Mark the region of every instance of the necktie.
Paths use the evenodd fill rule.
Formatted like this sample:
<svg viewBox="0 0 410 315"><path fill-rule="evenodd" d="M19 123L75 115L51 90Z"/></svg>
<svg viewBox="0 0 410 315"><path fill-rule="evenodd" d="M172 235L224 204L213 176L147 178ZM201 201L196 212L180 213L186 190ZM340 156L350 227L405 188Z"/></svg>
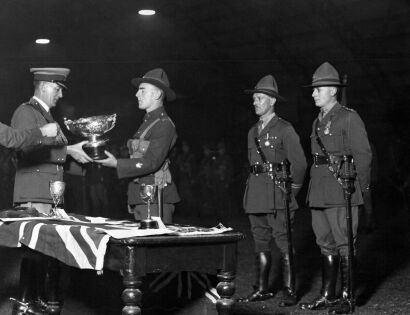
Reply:
<svg viewBox="0 0 410 315"><path fill-rule="evenodd" d="M261 119L258 123L258 134L260 134L262 132L263 128L263 122Z"/></svg>

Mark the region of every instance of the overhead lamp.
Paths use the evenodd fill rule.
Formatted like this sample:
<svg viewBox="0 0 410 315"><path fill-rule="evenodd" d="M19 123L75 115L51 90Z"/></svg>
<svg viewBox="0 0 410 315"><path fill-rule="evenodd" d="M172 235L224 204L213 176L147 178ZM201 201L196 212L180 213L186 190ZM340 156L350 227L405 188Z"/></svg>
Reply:
<svg viewBox="0 0 410 315"><path fill-rule="evenodd" d="M35 40L36 44L43 44L43 45L51 43L50 42L50 40L45 38L40 38Z"/></svg>
<svg viewBox="0 0 410 315"><path fill-rule="evenodd" d="M138 14L146 16L155 15L156 13L156 11L151 9L141 9L143 10L139 10L138 13Z"/></svg>

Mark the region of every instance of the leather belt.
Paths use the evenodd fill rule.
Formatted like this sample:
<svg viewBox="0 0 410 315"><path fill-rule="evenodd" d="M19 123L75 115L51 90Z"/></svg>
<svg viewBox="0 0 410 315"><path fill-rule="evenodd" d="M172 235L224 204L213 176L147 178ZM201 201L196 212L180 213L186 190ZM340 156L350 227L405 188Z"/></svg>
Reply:
<svg viewBox="0 0 410 315"><path fill-rule="evenodd" d="M326 156L315 154L313 156L313 164L316 166L323 165L327 165L329 162L329 160L331 164L338 163L342 158L342 156L334 155L332 155Z"/></svg>
<svg viewBox="0 0 410 315"><path fill-rule="evenodd" d="M250 173L254 174L255 175L262 173L272 172L276 170L276 167L280 164L278 163L265 163L261 164L254 164L250 166Z"/></svg>

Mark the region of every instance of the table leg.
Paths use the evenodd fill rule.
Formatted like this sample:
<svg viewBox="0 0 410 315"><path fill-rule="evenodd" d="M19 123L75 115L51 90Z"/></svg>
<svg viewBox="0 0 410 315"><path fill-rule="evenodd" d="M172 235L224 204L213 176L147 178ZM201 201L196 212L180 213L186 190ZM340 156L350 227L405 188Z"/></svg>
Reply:
<svg viewBox="0 0 410 315"><path fill-rule="evenodd" d="M140 304L141 304L142 294L139 288L141 287L142 281L141 277L137 277L135 268L136 264L135 259L135 246L127 246L126 251L124 267L123 274L123 284L125 288L122 293L122 299L125 306L123 307L122 311L122 315L140 315L141 311Z"/></svg>
<svg viewBox="0 0 410 315"><path fill-rule="evenodd" d="M234 301L232 297L235 292L235 283L234 285L235 273L233 272L220 271L217 276L219 281L216 288L220 298L216 303L216 307L219 315L228 315L233 313Z"/></svg>
<svg viewBox="0 0 410 315"><path fill-rule="evenodd" d="M45 283L46 288L47 300L47 305L46 314L52 314L59 315L61 312L61 304L58 297L59 284L60 274L60 265L58 260L52 258L48 258L47 267Z"/></svg>

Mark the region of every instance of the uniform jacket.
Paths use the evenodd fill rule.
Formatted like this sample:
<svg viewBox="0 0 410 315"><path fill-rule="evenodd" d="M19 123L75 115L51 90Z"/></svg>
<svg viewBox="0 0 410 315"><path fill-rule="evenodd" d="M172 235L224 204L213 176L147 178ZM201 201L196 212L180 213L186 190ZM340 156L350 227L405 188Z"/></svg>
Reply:
<svg viewBox="0 0 410 315"><path fill-rule="evenodd" d="M0 145L5 146L3 147L18 149L29 146L36 146L41 144L43 137L39 128L28 129L22 130L16 130L4 124L0 123Z"/></svg>
<svg viewBox="0 0 410 315"><path fill-rule="evenodd" d="M52 203L52 199L49 192L49 182L52 180L63 180L63 165L66 159L66 146L61 146L26 147L18 152L18 164L16 172L14 190L14 203L33 202ZM48 123L54 121L50 113L44 110L42 106L33 98L29 102L24 103L17 108L12 117L11 126L17 129L38 128ZM35 106L38 110L32 107Z"/></svg>
<svg viewBox="0 0 410 315"><path fill-rule="evenodd" d="M150 184L154 184L154 173L160 169L163 165L175 143L177 138L176 130L174 125L165 111L166 110L162 107L146 114L142 123L133 138L138 140L142 134L157 118L161 119L153 125L145 135L144 139L150 142L143 156L139 158L118 159L117 168L117 173L119 178L128 178L131 180L128 186L128 203L132 205L144 203L139 196L139 187L141 183ZM172 181L164 188L163 195L163 199L164 203L175 203L181 201L175 185Z"/></svg>
<svg viewBox="0 0 410 315"><path fill-rule="evenodd" d="M324 155L316 140L316 137L314 129L317 121L317 132L329 154L338 155L352 155L355 163L357 174L355 185L356 190L352 197L352 206L363 204L362 192L369 189L371 163L372 155L367 135L363 121L355 111L337 103L325 116L320 122L318 118L314 121L311 136L311 146L312 154ZM345 201L343 195L343 191L341 186L326 165L312 165L310 175L311 176L308 193L308 200L310 207L328 208L330 207L345 206Z"/></svg>
<svg viewBox="0 0 410 315"><path fill-rule="evenodd" d="M262 159L258 153L254 138L260 139L260 146L265 155L268 162L275 163L280 163L286 159L290 162L290 170L294 185L300 187L302 186L307 165L305 155L300 143L299 137L291 124L275 115L258 136L257 124L252 127L248 134L248 158L250 165L262 163ZM248 178L244 198L244 206L246 213L272 213L276 210L285 209L283 199L283 195L279 188L275 185L270 177L267 173L263 173L256 175L251 173ZM298 206L294 196L291 195L290 209L296 209Z"/></svg>

